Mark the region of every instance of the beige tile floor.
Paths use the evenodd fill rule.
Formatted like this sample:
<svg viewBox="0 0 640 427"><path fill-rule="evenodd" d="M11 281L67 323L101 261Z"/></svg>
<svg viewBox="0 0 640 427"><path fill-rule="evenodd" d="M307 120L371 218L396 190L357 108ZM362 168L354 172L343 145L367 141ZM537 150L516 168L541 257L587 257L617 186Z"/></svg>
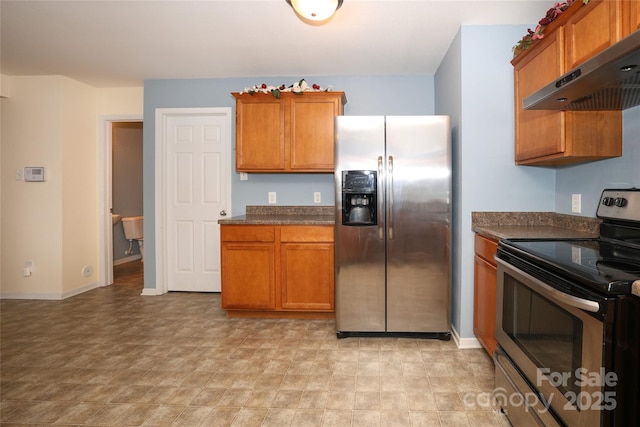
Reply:
<svg viewBox="0 0 640 427"><path fill-rule="evenodd" d="M508 426L507 419L483 402L494 387L492 362L483 350L459 350L453 342L400 338L336 338L334 322L325 320L228 319L220 308L220 294L174 293L154 297L140 295L143 283L140 261L116 267L116 283L61 301L9 300L0 301L0 423L4 425L98 425L261 426Z"/></svg>

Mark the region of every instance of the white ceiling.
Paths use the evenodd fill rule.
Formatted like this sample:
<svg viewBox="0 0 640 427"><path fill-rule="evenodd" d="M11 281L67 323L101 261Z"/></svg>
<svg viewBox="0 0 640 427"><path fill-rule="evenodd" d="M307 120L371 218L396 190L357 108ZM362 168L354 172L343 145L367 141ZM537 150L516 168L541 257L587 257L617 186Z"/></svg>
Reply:
<svg viewBox="0 0 640 427"><path fill-rule="evenodd" d="M321 26L309 25L299 20L285 0L159 0L66 1L0 0L1 29L1 73L7 75L64 75L97 87L141 86L145 79L241 77L347 75L433 75L461 25L506 24L534 24L553 4L553 0L441 1L431 0L346 0L331 21Z"/></svg>

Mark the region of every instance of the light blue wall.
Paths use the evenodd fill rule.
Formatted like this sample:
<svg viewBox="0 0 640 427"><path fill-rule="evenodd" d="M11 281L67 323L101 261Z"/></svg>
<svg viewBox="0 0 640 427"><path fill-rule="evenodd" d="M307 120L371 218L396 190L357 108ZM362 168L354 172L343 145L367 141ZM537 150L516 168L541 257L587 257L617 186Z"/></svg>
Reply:
<svg viewBox="0 0 640 427"><path fill-rule="evenodd" d="M435 76L436 96L436 114L451 114L454 125L454 163L456 167L454 183L454 246L452 303L452 324L461 338L473 338L473 274L474 236L471 226L471 212L476 211L555 211L555 169L520 167L514 165L514 144L513 69L510 63L512 46L526 33L527 26L504 25L499 26L463 26L453 42Z"/></svg>
<svg viewBox="0 0 640 427"><path fill-rule="evenodd" d="M451 321L458 332L461 319L460 305L462 300L460 281L460 253L462 234L457 224L461 223L461 214L462 198L461 183L462 177L460 164L462 156L461 152L462 102L462 53L461 32L459 31L454 39L440 65L435 77L435 96L436 114L451 115L452 137L452 171L453 187L452 210L452 242L451 279L452 283L451 296Z"/></svg>
<svg viewBox="0 0 640 427"><path fill-rule="evenodd" d="M560 213L571 214L571 194L582 194L582 216L595 217L596 210L602 190L606 188L628 188L633 187L640 188L640 107L637 107L623 111L623 157L598 161L579 165L562 167L557 170L556 183L556 210Z"/></svg>
<svg viewBox="0 0 640 427"><path fill-rule="evenodd" d="M144 187L145 245L145 287L154 289L156 280L155 225L155 187L155 108L231 107L235 118L235 100L230 94L256 84L266 83L270 85L291 84L301 77L270 77L264 78L197 79L181 80L146 80L144 87ZM434 76L388 76L384 77L366 76L325 76L306 79L309 84L316 83L323 87L331 85L333 90L346 92L347 100L344 111L345 115L421 115L434 114ZM332 206L335 200L333 190L333 174L250 174L248 181L240 181L233 164L232 187L232 215L243 215L247 205L266 205L268 191L277 191L278 205L313 205L313 192L321 191L323 205ZM231 140L235 141L235 121Z"/></svg>

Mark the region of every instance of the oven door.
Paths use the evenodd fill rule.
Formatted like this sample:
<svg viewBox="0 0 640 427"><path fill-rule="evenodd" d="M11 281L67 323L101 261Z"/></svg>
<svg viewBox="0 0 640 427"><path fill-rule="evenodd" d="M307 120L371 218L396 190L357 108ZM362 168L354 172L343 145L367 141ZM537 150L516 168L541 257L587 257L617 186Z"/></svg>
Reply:
<svg viewBox="0 0 640 427"><path fill-rule="evenodd" d="M591 314L600 312L600 301L575 297L563 292L500 259L497 259L498 270L497 287L496 338L498 343L530 383L563 422L571 426L601 426L602 409L615 409L615 395L609 396L604 386L607 379L603 369L603 350L604 322Z"/></svg>

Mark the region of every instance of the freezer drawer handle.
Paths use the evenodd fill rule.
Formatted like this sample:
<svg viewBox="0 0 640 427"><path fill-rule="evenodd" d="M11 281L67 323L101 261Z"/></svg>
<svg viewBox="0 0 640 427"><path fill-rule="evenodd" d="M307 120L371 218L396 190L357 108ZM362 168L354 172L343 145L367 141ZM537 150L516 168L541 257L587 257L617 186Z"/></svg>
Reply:
<svg viewBox="0 0 640 427"><path fill-rule="evenodd" d="M389 240L393 240L393 194L393 156L388 156L388 199L389 203L388 216L388 236Z"/></svg>

